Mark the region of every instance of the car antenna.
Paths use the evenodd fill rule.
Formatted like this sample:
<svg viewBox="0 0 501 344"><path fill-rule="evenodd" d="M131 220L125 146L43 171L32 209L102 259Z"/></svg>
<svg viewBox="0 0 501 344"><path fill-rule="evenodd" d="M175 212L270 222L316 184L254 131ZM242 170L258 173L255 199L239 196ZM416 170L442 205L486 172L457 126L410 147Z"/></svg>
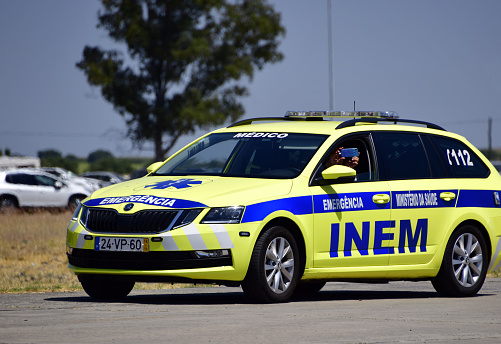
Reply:
<svg viewBox="0 0 501 344"><path fill-rule="evenodd" d="M353 111L356 112L356 101L353 101Z"/></svg>

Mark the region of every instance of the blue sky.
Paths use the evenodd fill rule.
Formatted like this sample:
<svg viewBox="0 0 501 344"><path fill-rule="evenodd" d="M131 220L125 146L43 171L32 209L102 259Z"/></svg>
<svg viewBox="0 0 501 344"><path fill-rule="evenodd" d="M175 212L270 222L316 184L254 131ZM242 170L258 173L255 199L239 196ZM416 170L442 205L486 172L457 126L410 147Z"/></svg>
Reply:
<svg viewBox="0 0 501 344"><path fill-rule="evenodd" d="M351 110L355 101L358 110L396 110L401 117L434 122L464 136L479 148L487 147L487 119L493 117L493 147L501 147L500 93L501 89L501 26L499 20L501 0L332 0L334 89L334 109ZM96 28L99 0L0 0L0 149L10 148L13 153L35 155L40 150L55 149L64 153L85 157L94 150L105 149L117 156L153 156L152 149L133 150L129 139L125 137L126 128L123 120L101 96L99 90L88 85L83 74L75 66L85 45L99 45L104 48L116 47L107 37L106 32ZM246 110L246 117L281 116L288 110L327 110L329 105L328 43L327 36L327 0L270 0L281 14L287 33L280 47L286 58L280 63L266 66L249 84L250 96L242 100ZM181 139L178 149L195 137Z"/></svg>

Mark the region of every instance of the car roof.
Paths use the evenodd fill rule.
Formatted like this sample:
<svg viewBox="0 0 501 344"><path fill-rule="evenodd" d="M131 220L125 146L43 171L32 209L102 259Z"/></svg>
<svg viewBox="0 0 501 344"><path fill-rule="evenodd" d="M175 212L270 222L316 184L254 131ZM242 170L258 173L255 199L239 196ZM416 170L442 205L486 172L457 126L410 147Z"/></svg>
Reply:
<svg viewBox="0 0 501 344"><path fill-rule="evenodd" d="M19 173L34 174L41 175L53 178L59 180L61 179L52 174L46 172L37 168L16 168L18 169L13 169L1 170L0 173L4 174Z"/></svg>

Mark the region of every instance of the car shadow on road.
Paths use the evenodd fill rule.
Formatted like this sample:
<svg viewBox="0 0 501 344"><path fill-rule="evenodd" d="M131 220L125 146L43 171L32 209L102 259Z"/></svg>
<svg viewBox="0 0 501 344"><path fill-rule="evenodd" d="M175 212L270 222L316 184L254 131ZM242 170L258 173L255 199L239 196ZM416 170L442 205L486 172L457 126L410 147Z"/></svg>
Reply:
<svg viewBox="0 0 501 344"><path fill-rule="evenodd" d="M225 288L217 288L217 291L210 288L201 289L170 293L166 290L133 291L129 296L123 299L102 301L91 298L86 295L82 295L54 297L46 298L45 301L84 303L111 303L134 304L155 304L178 305L183 304L187 305L236 304L256 304L242 292L234 289L225 292ZM294 296L289 302L347 301L384 300L426 299L437 298L442 298L439 294L433 291L406 291L384 290L323 290L315 294L309 295ZM491 294L480 294L475 297L487 296Z"/></svg>

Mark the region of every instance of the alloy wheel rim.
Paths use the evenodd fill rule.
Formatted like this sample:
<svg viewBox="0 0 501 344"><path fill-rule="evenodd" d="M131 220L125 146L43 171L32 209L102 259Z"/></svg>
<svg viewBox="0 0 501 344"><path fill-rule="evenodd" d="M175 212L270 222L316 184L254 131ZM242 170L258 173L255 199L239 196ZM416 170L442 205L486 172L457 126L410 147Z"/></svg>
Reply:
<svg viewBox="0 0 501 344"><path fill-rule="evenodd" d="M270 242L266 251L264 266L267 283L270 289L275 293L280 294L286 291L290 287L294 272L294 255L290 244L284 237L277 237Z"/></svg>
<svg viewBox="0 0 501 344"><path fill-rule="evenodd" d="M476 284L481 274L483 262L482 248L477 238L472 233L463 233L455 242L452 254L452 264L455 277L459 284L465 287L471 287Z"/></svg>

